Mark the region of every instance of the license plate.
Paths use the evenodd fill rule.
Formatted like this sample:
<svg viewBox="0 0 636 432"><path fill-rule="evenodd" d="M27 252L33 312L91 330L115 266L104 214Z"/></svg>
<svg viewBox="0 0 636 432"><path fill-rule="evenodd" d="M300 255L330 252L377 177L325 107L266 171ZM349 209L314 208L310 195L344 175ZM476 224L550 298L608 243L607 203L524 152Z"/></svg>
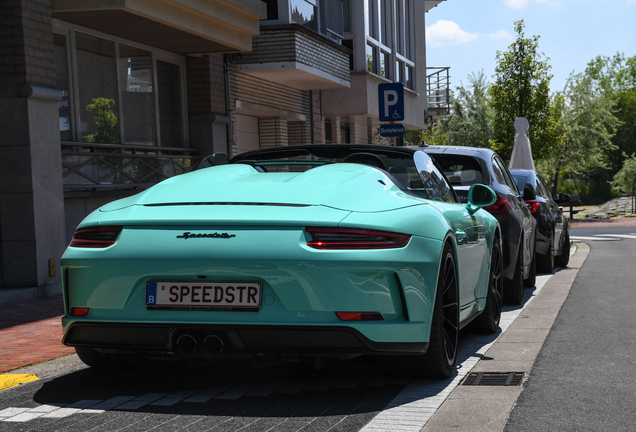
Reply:
<svg viewBox="0 0 636 432"><path fill-rule="evenodd" d="M198 309L208 310L257 309L261 307L262 285L257 282L162 282L147 282L146 297L146 306L153 307L193 310Z"/></svg>

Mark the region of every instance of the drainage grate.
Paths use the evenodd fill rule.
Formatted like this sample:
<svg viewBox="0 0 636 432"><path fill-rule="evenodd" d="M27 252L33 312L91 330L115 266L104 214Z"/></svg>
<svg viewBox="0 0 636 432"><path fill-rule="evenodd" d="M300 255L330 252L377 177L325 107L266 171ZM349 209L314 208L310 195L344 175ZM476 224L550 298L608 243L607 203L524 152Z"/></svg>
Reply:
<svg viewBox="0 0 636 432"><path fill-rule="evenodd" d="M490 373L472 373L464 380L463 385L482 386L520 386L526 373L524 372L513 372L499 373L494 372Z"/></svg>

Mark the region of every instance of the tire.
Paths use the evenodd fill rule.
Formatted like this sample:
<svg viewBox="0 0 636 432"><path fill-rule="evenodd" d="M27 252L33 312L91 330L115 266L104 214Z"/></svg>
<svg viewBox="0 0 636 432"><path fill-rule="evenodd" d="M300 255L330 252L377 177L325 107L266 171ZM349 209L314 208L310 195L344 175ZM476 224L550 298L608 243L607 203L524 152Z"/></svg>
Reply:
<svg viewBox="0 0 636 432"><path fill-rule="evenodd" d="M83 347L75 347L75 351L82 362L93 368L107 370L117 370L131 367L130 359L128 355L122 354L101 353L91 348Z"/></svg>
<svg viewBox="0 0 636 432"><path fill-rule="evenodd" d="M491 334L498 332L503 302L503 261L498 238L495 238L493 244L488 290L485 308L479 316L475 319L473 327L478 332Z"/></svg>
<svg viewBox="0 0 636 432"><path fill-rule="evenodd" d="M533 259L530 268L530 272L528 278L523 280L523 286L526 288L534 287L536 284L536 257L533 257Z"/></svg>
<svg viewBox="0 0 636 432"><path fill-rule="evenodd" d="M569 235L569 231L566 231L561 255L555 258L555 264L560 267L564 268L568 265L570 257L570 247L571 247Z"/></svg>
<svg viewBox="0 0 636 432"><path fill-rule="evenodd" d="M456 366L459 335L459 289L454 255L450 245L446 244L443 250L442 263L438 280L432 318L428 350L425 354L414 355L387 356L380 358L388 373L400 376L436 378L448 378L454 371Z"/></svg>
<svg viewBox="0 0 636 432"><path fill-rule="evenodd" d="M515 271L512 280L504 280L504 295L503 297L504 303L518 305L522 303L524 293L523 276L523 242L520 242L519 246L518 255L515 264Z"/></svg>
<svg viewBox="0 0 636 432"><path fill-rule="evenodd" d="M542 273L553 273L554 269L555 260L554 253L554 231L550 239L548 251L544 255L537 253L535 254L535 258L537 262L537 270Z"/></svg>

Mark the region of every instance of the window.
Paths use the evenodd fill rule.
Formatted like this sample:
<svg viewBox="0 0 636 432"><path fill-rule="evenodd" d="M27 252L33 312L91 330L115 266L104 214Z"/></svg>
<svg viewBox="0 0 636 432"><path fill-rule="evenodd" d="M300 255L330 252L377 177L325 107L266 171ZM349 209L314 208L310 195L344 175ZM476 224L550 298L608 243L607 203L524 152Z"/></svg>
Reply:
<svg viewBox="0 0 636 432"><path fill-rule="evenodd" d="M412 90L414 90L413 67L409 66L406 67L405 81L404 83L406 87Z"/></svg>
<svg viewBox="0 0 636 432"><path fill-rule="evenodd" d="M367 13L365 16L365 24L366 30L368 35L375 39L378 39L377 34L378 7L377 2L379 0L365 0L367 7Z"/></svg>
<svg viewBox="0 0 636 432"><path fill-rule="evenodd" d="M391 72L390 68L391 64L391 57L390 53L382 52L381 56L380 75L381 76L387 79L391 79Z"/></svg>
<svg viewBox="0 0 636 432"><path fill-rule="evenodd" d="M59 103L60 135L62 141L150 146L184 147L187 140L184 86L185 64L184 57L114 37L107 39L90 34L90 30L66 24L54 24L54 41L57 87L63 91L64 99ZM75 46L75 52L70 51Z"/></svg>
<svg viewBox="0 0 636 432"><path fill-rule="evenodd" d="M396 79L395 81L398 82L405 83L404 74L404 63L398 60L397 62L396 60L396 67L395 71Z"/></svg>
<svg viewBox="0 0 636 432"><path fill-rule="evenodd" d="M262 0L266 3L267 7L267 15L266 20L278 20L279 15L278 12L278 0Z"/></svg>
<svg viewBox="0 0 636 432"><path fill-rule="evenodd" d="M377 68L376 51L378 50L371 45L367 45L366 49L367 65L367 69L368 71L373 73L377 73Z"/></svg>
<svg viewBox="0 0 636 432"><path fill-rule="evenodd" d="M392 22L391 19L392 15L391 6L392 1L386 0L380 0L380 12L379 16L381 33L381 43L390 48L392 44L391 39Z"/></svg>
<svg viewBox="0 0 636 432"><path fill-rule="evenodd" d="M79 142L107 143L120 143L119 128L117 74L114 52L115 48L114 42L77 32L75 37L77 53L77 63L79 94L80 132Z"/></svg>
<svg viewBox="0 0 636 432"><path fill-rule="evenodd" d="M342 45L347 48L351 50L351 53L349 53L349 62L350 70L354 70L354 66L353 45L353 40L351 39L345 39L347 40L342 40Z"/></svg>
<svg viewBox="0 0 636 432"><path fill-rule="evenodd" d="M316 18L316 7L314 3L307 0L290 0L291 12L291 19L292 21L317 31Z"/></svg>
<svg viewBox="0 0 636 432"><path fill-rule="evenodd" d="M151 52L121 44L119 48L119 64L120 94L123 112L125 144L138 145L154 145L156 141L156 130L155 103L153 91L153 74Z"/></svg>
<svg viewBox="0 0 636 432"><path fill-rule="evenodd" d="M67 50L67 37L59 34L54 34L54 50L56 70L56 79L57 89L62 91L63 95L62 100L58 102L59 119L60 137L61 141L72 141L71 122L71 116L69 92L70 90L68 78L68 69L67 65L68 61Z"/></svg>
<svg viewBox="0 0 636 432"><path fill-rule="evenodd" d="M497 177L503 176L503 181L500 180L500 184L501 183L508 186L514 193L520 193L515 182L512 178L508 170L502 160L498 156L494 156L493 161L493 167L497 166L500 172L496 171Z"/></svg>
<svg viewBox="0 0 636 432"><path fill-rule="evenodd" d="M344 32L346 33L350 33L351 31L351 7L350 0L343 0L343 20Z"/></svg>

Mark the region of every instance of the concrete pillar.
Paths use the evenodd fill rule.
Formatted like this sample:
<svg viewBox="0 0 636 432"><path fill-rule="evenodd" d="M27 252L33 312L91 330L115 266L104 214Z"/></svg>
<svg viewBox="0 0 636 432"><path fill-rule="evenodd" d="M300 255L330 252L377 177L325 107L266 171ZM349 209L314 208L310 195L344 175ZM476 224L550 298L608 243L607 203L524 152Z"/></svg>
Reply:
<svg viewBox="0 0 636 432"><path fill-rule="evenodd" d="M349 117L350 137L351 143L360 144L369 144L371 140L368 133L367 117L363 115L354 115Z"/></svg>
<svg viewBox="0 0 636 432"><path fill-rule="evenodd" d="M205 55L200 57L187 57L187 77L188 99L189 127L190 146L199 149L202 158L214 153L225 153L229 155L227 127L229 121L226 104L226 91L223 60L223 55Z"/></svg>
<svg viewBox="0 0 636 432"><path fill-rule="evenodd" d="M3 51L0 59L0 152L0 225L0 296L9 288L22 288L26 294L23 298L61 293L60 258L66 246L58 103L62 98L62 92L55 89L55 69L51 21L50 0L4 0L0 5L0 47ZM50 269L51 259L56 263Z"/></svg>
<svg viewBox="0 0 636 432"><path fill-rule="evenodd" d="M341 126L341 120L339 116L333 116L335 117L331 117L331 127L332 139L332 143L336 143L338 144L342 143Z"/></svg>

